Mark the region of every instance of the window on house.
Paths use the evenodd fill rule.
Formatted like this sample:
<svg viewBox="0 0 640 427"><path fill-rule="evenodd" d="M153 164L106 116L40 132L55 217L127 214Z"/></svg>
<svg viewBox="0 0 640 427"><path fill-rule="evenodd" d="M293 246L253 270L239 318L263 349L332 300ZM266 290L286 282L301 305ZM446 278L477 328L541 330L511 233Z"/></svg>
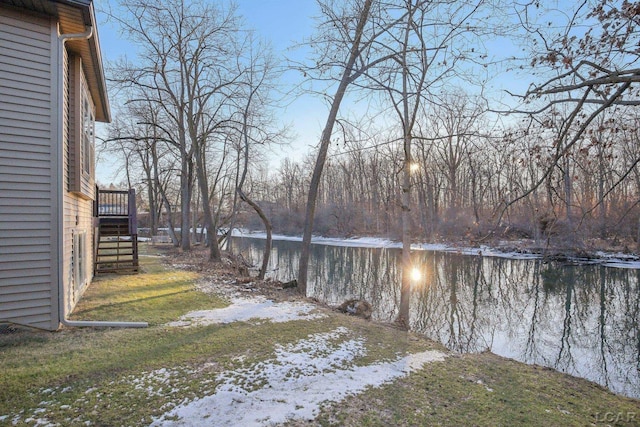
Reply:
<svg viewBox="0 0 640 427"><path fill-rule="evenodd" d="M94 170L95 154L95 117L94 106L83 71L81 57L70 55L69 60L67 104L69 108L68 113L68 124L69 128L68 135L68 189L86 200L95 198Z"/></svg>
<svg viewBox="0 0 640 427"><path fill-rule="evenodd" d="M76 290L82 288L87 282L86 238L87 234L86 231L82 231L74 233L73 244L73 267L75 286Z"/></svg>
<svg viewBox="0 0 640 427"><path fill-rule="evenodd" d="M90 178L93 176L94 152L94 132L95 120L92 106L88 98L88 92L83 84L82 89L82 136L82 172Z"/></svg>

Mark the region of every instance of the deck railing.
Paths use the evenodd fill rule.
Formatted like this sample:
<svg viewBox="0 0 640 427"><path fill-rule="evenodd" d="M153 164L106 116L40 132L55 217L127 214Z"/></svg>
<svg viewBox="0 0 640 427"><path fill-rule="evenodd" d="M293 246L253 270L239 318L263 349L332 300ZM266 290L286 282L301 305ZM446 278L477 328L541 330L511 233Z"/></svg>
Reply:
<svg viewBox="0 0 640 427"><path fill-rule="evenodd" d="M97 188L94 206L95 225L97 229L94 241L95 248L94 265L94 275L103 272L139 271L138 258L136 199L135 190L104 190Z"/></svg>
<svg viewBox="0 0 640 427"><path fill-rule="evenodd" d="M97 189L97 195L94 207L94 216L100 218L127 217L129 222L129 229L131 234L137 234L137 219L135 189L123 190L109 190Z"/></svg>
<svg viewBox="0 0 640 427"><path fill-rule="evenodd" d="M99 189L97 193L98 195L96 216L100 217L111 216L129 216L129 191L123 190L103 190Z"/></svg>

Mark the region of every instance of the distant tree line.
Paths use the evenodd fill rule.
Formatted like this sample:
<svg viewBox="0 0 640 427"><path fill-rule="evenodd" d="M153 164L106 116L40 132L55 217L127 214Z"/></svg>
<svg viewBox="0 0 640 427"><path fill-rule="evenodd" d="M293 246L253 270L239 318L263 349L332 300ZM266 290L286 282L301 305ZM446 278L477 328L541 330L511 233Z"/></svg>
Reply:
<svg viewBox="0 0 640 427"><path fill-rule="evenodd" d="M492 127L473 99L460 93L450 97L448 104L428 114L421 132L415 136L412 157L411 229L414 241L464 240L472 244L481 243L489 238L532 239L540 246L581 247L585 239L599 238L631 244L640 240L640 170L637 165L640 152L639 118L633 109L621 108L604 115L585 131L585 137L564 153L559 162L554 161L555 148L548 128L554 124L554 112L537 128L527 121L487 133ZM356 129L332 147L321 182L315 228L318 234L337 236L378 235L399 239L401 232L397 219L402 206L399 191L403 158L402 148L393 135L372 131L365 141ZM269 210L275 231L287 234L300 234L304 220L304 210L312 157L297 162L287 159L259 185L260 199ZM531 193L516 202L511 200L532 188ZM251 228L260 225L253 221L246 224Z"/></svg>
<svg viewBox="0 0 640 427"><path fill-rule="evenodd" d="M126 186L137 187L152 233L166 226L175 245L187 250L194 243L229 227L265 228L288 234L301 234L308 225L311 202L314 233L335 236L374 235L430 241L462 239L477 243L499 238L528 238L540 245L581 246L586 239L598 238L640 243L640 152L637 105L640 101L634 85L640 84L637 2L592 0L575 5L560 20L546 21L557 13L540 2L439 2L416 0L383 0L321 1L317 33L306 44L313 58L303 63L277 61L267 45L244 25L232 3L124 1L111 15L138 50L134 60L124 58L109 68L117 119L110 127L103 154L121 157ZM279 106L274 101L282 71L302 74L308 90L334 102L320 145L304 159L266 163L266 147L290 141L292 137L276 119ZM488 82L516 69L532 83L497 109L487 91ZM483 42L508 39L520 48L518 57L501 57ZM365 99L366 108L339 115L339 104L362 104ZM212 259L220 259L220 238L208 239Z"/></svg>

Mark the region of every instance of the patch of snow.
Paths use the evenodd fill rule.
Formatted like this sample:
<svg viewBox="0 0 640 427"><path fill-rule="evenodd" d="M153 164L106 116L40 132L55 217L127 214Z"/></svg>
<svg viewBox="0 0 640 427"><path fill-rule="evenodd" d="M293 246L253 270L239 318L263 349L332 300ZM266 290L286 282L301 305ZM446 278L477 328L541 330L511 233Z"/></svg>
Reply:
<svg viewBox="0 0 640 427"><path fill-rule="evenodd" d="M599 251L601 252L596 252L596 256L601 260L602 260L601 265L608 267L619 268L640 269L640 261L636 255L633 255L621 253L606 253Z"/></svg>
<svg viewBox="0 0 640 427"><path fill-rule="evenodd" d="M478 248L452 246L444 244L419 243L410 245L412 250L420 250L455 253L463 255L484 256L520 260L541 259L542 255L534 253L525 253L514 251L503 251L499 249L486 246L482 246ZM318 236L312 236L312 243L316 244L345 247L393 248L402 248L402 243L388 239L372 237L344 238L329 238ZM582 264L595 264L615 268L640 269L640 260L638 256L621 253L595 252L596 259L570 258L567 260ZM266 233L234 229L233 236L266 239ZM303 237L273 234L273 240L295 241L301 242Z"/></svg>
<svg viewBox="0 0 640 427"><path fill-rule="evenodd" d="M631 261L638 261L639 259L637 255L627 254L621 252L613 253L609 253L601 251L597 251L596 254L599 258L609 259L613 259Z"/></svg>
<svg viewBox="0 0 640 427"><path fill-rule="evenodd" d="M369 387L376 387L420 369L427 363L444 360L445 354L438 351L430 351L409 355L390 362L381 362L363 366L356 366L353 360L366 354L363 339L337 340L348 338L349 330L341 326L330 333L316 334L294 344L277 347L275 359L257 363L250 367L221 373L217 379L221 382L213 394L177 406L153 422L151 426L175 426L208 425L213 419L218 426L248 426L271 425L293 420L308 420L316 417L323 402L338 402L346 397L363 391Z"/></svg>
<svg viewBox="0 0 640 427"><path fill-rule="evenodd" d="M477 248L451 246L443 244L423 243L410 245L412 250L421 250L458 253L465 255L474 255L498 257L517 259L534 259L541 257L537 254L530 254L515 252L505 252L484 246ZM388 239L373 237L341 238L330 238L318 236L312 236L312 243L316 244L345 247L393 248L402 248L402 243ZM266 233L262 232L249 232L245 230L234 230L234 237L244 237L266 239ZM294 241L302 242L302 236L292 236L273 234L273 240Z"/></svg>
<svg viewBox="0 0 640 427"><path fill-rule="evenodd" d="M233 297L229 306L219 309L193 311L181 316L179 320L168 323L168 326L177 327L196 326L200 325L204 326L213 324L226 323L256 319L267 320L277 323L298 320L310 320L324 317L324 314L316 312L317 308L314 304L296 301L292 302L275 302L261 297L243 298Z"/></svg>
<svg viewBox="0 0 640 427"><path fill-rule="evenodd" d="M616 261L605 261L600 264L606 267L616 268L635 269L640 269L640 262L638 261L626 261L620 260Z"/></svg>
<svg viewBox="0 0 640 427"><path fill-rule="evenodd" d="M502 251L482 245L480 248L459 247L455 247L439 244L421 244L419 245L412 245L412 249L427 250L432 251L456 253L463 255L468 255L492 257L526 260L527 259L540 259L542 256L538 254L524 253L512 251Z"/></svg>
<svg viewBox="0 0 640 427"><path fill-rule="evenodd" d="M402 244L388 239L372 237L342 238L332 238L317 236L313 236L311 241L313 244L317 244L333 246L356 247L387 248L400 248ZM245 230L240 230L234 229L233 237L248 237L253 238L266 239L266 232L248 232ZM277 234L272 234L272 240L293 241L302 242L302 236L292 236Z"/></svg>

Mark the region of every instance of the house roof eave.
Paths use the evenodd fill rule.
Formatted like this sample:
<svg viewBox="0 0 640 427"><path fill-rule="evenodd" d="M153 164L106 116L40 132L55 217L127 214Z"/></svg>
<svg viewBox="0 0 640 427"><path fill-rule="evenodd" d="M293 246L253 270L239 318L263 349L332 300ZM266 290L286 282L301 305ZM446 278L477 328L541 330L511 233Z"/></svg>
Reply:
<svg viewBox="0 0 640 427"><path fill-rule="evenodd" d="M87 0L67 0L58 2L58 16L62 33L83 33L87 27L93 27L93 34L88 40L74 40L67 43L68 47L82 58L89 88L96 105L96 121L111 122L110 110L100 44L98 28L95 17L95 10L92 2ZM74 10L80 12L81 16L69 12Z"/></svg>
<svg viewBox="0 0 640 427"><path fill-rule="evenodd" d="M69 50L75 54L80 56L84 65L88 86L96 107L96 121L111 122L111 116L101 52L93 2L92 0L0 0L0 3L9 5L16 8L28 10L41 14L52 16L58 21L61 34L75 34L84 33L88 27L93 27L93 35L87 40L70 40L66 44Z"/></svg>
<svg viewBox="0 0 640 427"><path fill-rule="evenodd" d="M100 93L100 94L97 104L100 104L96 112L96 120L109 123L111 121L110 108L107 90L106 83L98 32L98 27L96 23L93 4L90 5L90 10L92 25L94 30L93 35L88 41L91 52L91 59L96 80L94 90Z"/></svg>

